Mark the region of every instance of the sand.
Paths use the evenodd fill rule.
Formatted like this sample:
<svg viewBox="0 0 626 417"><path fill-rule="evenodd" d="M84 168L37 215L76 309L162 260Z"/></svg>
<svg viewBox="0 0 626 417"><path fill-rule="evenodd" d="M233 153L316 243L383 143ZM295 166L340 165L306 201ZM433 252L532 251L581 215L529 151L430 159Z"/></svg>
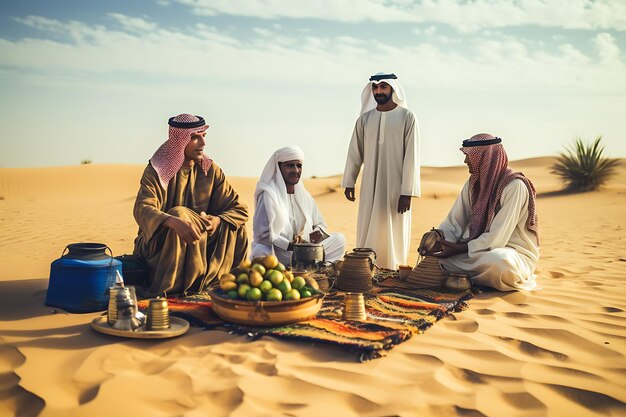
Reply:
<svg viewBox="0 0 626 417"><path fill-rule="evenodd" d="M0 169L0 416L275 416L626 416L626 185L626 165L622 165L618 176L602 191L575 195L558 195L559 182L549 172L551 157L513 162L512 166L525 172L537 185L542 243L538 292L485 293L472 300L468 309L437 322L431 329L394 348L387 357L359 364L352 355L332 348L265 338L254 341L222 332L193 329L180 338L165 340L123 340L93 332L87 325L98 313L70 314L44 306L50 263L59 257L68 243L84 241L105 242L116 255L131 252L136 229L131 211L143 166L97 165L32 169ZM423 198L413 201L413 240L410 263L416 262L416 249L421 234L439 222L447 212L467 175L465 167L423 168ZM332 230L345 233L350 249L355 243L356 204L345 201L338 177L309 179L305 183L315 197ZM255 181L251 178L230 178L243 200L251 204Z"/></svg>

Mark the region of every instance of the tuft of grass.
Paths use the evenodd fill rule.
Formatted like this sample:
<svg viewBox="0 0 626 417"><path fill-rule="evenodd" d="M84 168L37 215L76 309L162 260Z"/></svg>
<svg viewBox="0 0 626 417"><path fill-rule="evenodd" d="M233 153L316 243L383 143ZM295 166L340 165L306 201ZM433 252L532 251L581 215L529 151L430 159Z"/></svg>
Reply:
<svg viewBox="0 0 626 417"><path fill-rule="evenodd" d="M586 144L581 138L577 138L572 146L566 148L566 152L560 153L555 164L551 166L551 172L559 177L565 186L564 191L573 192L582 192L595 190L600 188L616 174L616 168L620 163L618 159L608 158L603 156L604 146L599 145L603 136L598 136L593 143Z"/></svg>
<svg viewBox="0 0 626 417"><path fill-rule="evenodd" d="M91 164L92 162L92 160L86 159L85 159L80 162L80 163L84 165L87 164Z"/></svg>

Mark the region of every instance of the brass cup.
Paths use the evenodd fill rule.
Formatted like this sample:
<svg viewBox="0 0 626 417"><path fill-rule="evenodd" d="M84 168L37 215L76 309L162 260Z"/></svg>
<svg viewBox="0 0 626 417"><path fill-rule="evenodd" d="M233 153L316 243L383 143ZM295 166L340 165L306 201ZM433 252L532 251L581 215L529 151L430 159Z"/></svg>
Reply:
<svg viewBox="0 0 626 417"><path fill-rule="evenodd" d="M147 330L165 330L170 327L169 312L167 300L164 298L156 298L150 300L148 309L147 316L146 326Z"/></svg>
<svg viewBox="0 0 626 417"><path fill-rule="evenodd" d="M107 312L107 316L108 324L112 326L118 318L117 311L117 303L116 299L119 292L122 291L127 291L129 297L132 302L133 308L133 316L138 316L138 308L137 301L136 290L134 286L128 286L122 287L117 285L109 288L109 299Z"/></svg>
<svg viewBox="0 0 626 417"><path fill-rule="evenodd" d="M362 293L352 293L350 292L345 294L344 301L344 307L343 318L344 320L359 321L366 321L367 317L365 307L364 298Z"/></svg>

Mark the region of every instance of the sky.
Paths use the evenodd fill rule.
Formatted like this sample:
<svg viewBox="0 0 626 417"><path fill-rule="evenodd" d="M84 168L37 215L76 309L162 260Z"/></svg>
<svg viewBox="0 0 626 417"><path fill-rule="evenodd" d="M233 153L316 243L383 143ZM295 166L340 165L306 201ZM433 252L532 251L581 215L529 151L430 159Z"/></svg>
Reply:
<svg viewBox="0 0 626 417"><path fill-rule="evenodd" d="M0 168L67 166L89 160L96 164L145 164L167 135L167 118L184 112L203 116L208 124L206 153L232 176L258 176L273 150L293 143L305 151L304 176L328 176L342 173L349 141L360 109L360 94L370 75L381 71L396 73L419 124L422 166L461 165L460 141L484 131L501 137L511 160L558 154L579 137L588 142L602 135L606 156L626 158L626 0L423 0L157 0L153 1L101 0L0 0Z"/></svg>

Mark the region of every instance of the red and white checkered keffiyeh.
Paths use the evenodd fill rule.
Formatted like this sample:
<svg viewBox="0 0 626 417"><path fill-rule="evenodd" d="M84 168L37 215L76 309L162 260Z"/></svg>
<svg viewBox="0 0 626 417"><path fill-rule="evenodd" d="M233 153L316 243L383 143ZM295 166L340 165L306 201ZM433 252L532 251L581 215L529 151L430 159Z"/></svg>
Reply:
<svg viewBox="0 0 626 417"><path fill-rule="evenodd" d="M476 238L482 234L491 224L495 215L495 211L503 190L513 179L520 179L525 183L529 191L528 217L527 228L536 235L539 243L538 226L538 221L536 209L536 191L532 182L521 173L512 171L508 166L508 157L501 142L482 146L465 146L459 149L468 156L471 175L469 181L471 203L470 220L470 233L468 241ZM495 140L494 136L484 133L474 135L468 142Z"/></svg>
<svg viewBox="0 0 626 417"><path fill-rule="evenodd" d="M152 166L158 175L162 186L166 189L170 180L173 178L183 165L185 158L184 151L186 146L189 142L193 133L204 132L209 126L205 124L204 125L191 128L182 128L169 126L169 139L159 147L150 160ZM199 117L189 114L181 114L170 120L181 123L189 123L201 121ZM200 162L199 161L202 170L206 175L212 163L213 162L205 154Z"/></svg>

